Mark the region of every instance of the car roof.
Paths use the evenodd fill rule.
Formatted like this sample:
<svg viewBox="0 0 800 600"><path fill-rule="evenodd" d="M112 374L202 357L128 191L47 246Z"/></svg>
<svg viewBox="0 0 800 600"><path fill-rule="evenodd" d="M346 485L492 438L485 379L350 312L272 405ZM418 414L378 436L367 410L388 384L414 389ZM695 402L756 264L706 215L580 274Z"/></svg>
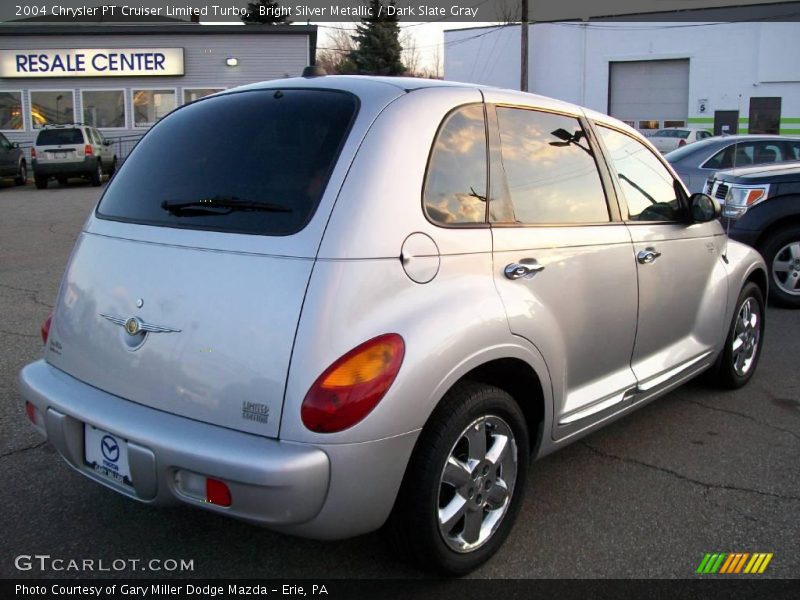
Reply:
<svg viewBox="0 0 800 600"><path fill-rule="evenodd" d="M229 89L216 95L221 95L237 91L294 87L342 90L357 94L368 93L370 88L376 89L382 86L389 86L407 93L417 90L435 88L456 88L482 90L501 90L519 96L521 103L536 105L538 99L545 99L550 106L554 101L566 111L579 113L588 111L578 105L552 98L531 93L471 83L422 78L355 75L326 75L313 77L298 77L265 81ZM601 113L595 113L597 120L604 120L617 126L621 125L617 120Z"/></svg>

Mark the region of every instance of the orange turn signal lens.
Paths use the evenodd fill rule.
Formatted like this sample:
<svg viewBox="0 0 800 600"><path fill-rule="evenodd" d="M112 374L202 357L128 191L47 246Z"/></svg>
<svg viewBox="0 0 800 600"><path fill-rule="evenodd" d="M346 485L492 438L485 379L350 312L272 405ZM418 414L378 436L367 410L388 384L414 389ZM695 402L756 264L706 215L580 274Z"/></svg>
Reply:
<svg viewBox="0 0 800 600"><path fill-rule="evenodd" d="M765 189L754 189L749 191L746 197L745 204L746 206L750 206L759 200L762 199L765 193Z"/></svg>

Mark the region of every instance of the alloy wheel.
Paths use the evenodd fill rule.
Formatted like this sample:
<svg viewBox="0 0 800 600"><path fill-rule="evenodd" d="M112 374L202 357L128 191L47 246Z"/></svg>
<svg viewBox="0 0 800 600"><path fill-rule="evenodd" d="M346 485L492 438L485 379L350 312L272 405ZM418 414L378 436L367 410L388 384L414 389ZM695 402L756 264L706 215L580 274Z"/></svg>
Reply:
<svg viewBox="0 0 800 600"><path fill-rule="evenodd" d="M451 450L440 477L437 517L440 533L447 546L459 553L471 552L486 543L497 530L508 509L517 477L517 447L513 432L507 423L500 417L490 415L478 418L462 431Z"/></svg>

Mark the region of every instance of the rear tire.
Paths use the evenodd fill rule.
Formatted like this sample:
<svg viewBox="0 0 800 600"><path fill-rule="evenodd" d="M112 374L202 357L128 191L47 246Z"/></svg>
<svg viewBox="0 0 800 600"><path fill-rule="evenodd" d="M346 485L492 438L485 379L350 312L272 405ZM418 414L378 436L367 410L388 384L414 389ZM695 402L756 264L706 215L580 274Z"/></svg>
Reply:
<svg viewBox="0 0 800 600"><path fill-rule="evenodd" d="M35 186L38 189L46 189L48 184L48 180L46 177L36 176L35 174L34 178Z"/></svg>
<svg viewBox="0 0 800 600"><path fill-rule="evenodd" d="M760 288L752 282L747 282L743 288L737 300L736 307L723 350L709 376L710 383L727 389L736 389L746 385L757 369L764 338L764 299Z"/></svg>
<svg viewBox="0 0 800 600"><path fill-rule="evenodd" d="M100 186L102 182L102 178L103 174L102 169L102 164L100 160L98 160L94 171L91 175L90 181L93 186Z"/></svg>
<svg viewBox="0 0 800 600"><path fill-rule="evenodd" d="M775 304L789 308L800 308L800 226L791 226L780 230L771 236L762 247L762 253L767 263L770 274L770 297Z"/></svg>
<svg viewBox="0 0 800 600"><path fill-rule="evenodd" d="M25 161L21 161L20 164L18 174L14 180L15 185L20 186L27 184L27 167Z"/></svg>
<svg viewBox="0 0 800 600"><path fill-rule="evenodd" d="M456 384L445 396L424 427L408 465L387 529L394 539L395 547L403 558L413 560L426 569L433 569L453 575L462 575L471 571L487 560L499 549L511 530L523 498L529 458L529 438L524 415L512 397L501 389L480 383L467 381Z"/></svg>

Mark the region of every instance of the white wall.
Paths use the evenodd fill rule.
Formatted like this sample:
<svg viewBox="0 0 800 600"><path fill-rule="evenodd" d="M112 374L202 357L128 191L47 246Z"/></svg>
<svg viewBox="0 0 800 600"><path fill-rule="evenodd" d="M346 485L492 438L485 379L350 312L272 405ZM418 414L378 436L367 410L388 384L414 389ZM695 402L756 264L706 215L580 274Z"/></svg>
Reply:
<svg viewBox="0 0 800 600"><path fill-rule="evenodd" d="M727 23L721 24L665 23L572 23L537 24L530 26L529 72L530 91L572 102L607 113L609 61L688 58L690 62L689 100L688 112L691 123L699 127L710 127L715 110L740 110L740 119L749 117L749 97L782 96L782 132L793 130L800 134L800 116L800 23ZM445 31L444 79L470 82L519 89L519 26L510 27ZM705 115L698 112L699 99L706 99L710 102Z"/></svg>

